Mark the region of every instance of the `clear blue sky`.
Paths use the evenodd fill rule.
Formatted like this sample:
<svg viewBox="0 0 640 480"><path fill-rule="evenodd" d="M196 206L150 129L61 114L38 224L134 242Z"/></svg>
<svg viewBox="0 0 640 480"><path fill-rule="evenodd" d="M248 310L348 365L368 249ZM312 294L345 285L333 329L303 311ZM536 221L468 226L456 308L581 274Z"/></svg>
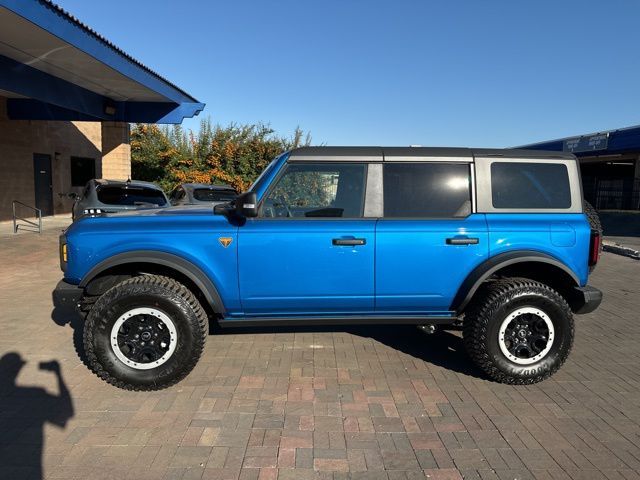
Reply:
<svg viewBox="0 0 640 480"><path fill-rule="evenodd" d="M640 69L638 20L640 16L640 3L636 0L590 1L578 0L492 1L488 0L410 1L334 0L302 1L110 0L106 2L79 0L57 0L59 4L136 58L207 104L202 116L210 116L214 122L268 123L281 134L290 134L297 125L311 132L314 143L353 145L358 144L464 146L510 146L565 136L640 124ZM184 123L185 127L198 129L198 117Z"/></svg>

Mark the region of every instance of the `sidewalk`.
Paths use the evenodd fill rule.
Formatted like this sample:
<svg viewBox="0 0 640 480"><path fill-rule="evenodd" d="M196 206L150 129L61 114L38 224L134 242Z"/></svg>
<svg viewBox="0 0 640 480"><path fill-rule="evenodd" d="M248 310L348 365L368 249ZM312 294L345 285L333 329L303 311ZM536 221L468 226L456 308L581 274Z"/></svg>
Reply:
<svg viewBox="0 0 640 480"><path fill-rule="evenodd" d="M604 232L603 246L605 251L622 255L640 260L640 212L603 212L599 212Z"/></svg>
<svg viewBox="0 0 640 480"><path fill-rule="evenodd" d="M603 240L637 250L640 250L640 237L611 236L605 235Z"/></svg>
<svg viewBox="0 0 640 480"><path fill-rule="evenodd" d="M60 215L42 217L42 233L50 233L48 234L59 232L68 226L72 223L71 214L64 214ZM20 227L19 228L18 233L14 234L13 229L13 223L11 219L6 221L0 221L0 238L13 236L26 235L38 235L37 229L27 225L23 222L19 222ZM30 218L31 221L37 222L36 218Z"/></svg>
<svg viewBox="0 0 640 480"><path fill-rule="evenodd" d="M603 239L603 248L604 250L612 253L621 255L638 260L640 260L640 237L605 236Z"/></svg>

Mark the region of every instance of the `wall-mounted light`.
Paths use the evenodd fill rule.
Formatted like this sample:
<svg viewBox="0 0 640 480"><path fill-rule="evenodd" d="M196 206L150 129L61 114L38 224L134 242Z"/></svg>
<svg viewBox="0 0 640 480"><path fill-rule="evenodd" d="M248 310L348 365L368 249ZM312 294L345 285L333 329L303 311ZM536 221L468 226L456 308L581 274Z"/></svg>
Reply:
<svg viewBox="0 0 640 480"><path fill-rule="evenodd" d="M105 101L104 106L104 114L112 116L116 114L116 106L114 102L110 101Z"/></svg>
<svg viewBox="0 0 640 480"><path fill-rule="evenodd" d="M60 159L60 154L61 156L60 152L54 152L54 159L55 161L59 161Z"/></svg>

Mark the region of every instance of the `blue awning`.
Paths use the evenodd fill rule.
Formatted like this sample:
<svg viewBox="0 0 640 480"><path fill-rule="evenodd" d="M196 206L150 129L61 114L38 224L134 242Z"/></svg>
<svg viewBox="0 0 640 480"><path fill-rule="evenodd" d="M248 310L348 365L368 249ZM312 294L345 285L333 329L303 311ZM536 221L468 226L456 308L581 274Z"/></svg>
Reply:
<svg viewBox="0 0 640 480"><path fill-rule="evenodd" d="M640 126L633 126L631 127L592 133L546 141L522 146L515 148L520 148L536 150L559 151L563 151L573 153L579 157L586 157L616 154L622 154L630 152L636 152L640 150Z"/></svg>
<svg viewBox="0 0 640 480"><path fill-rule="evenodd" d="M0 0L0 96L7 97L7 111L10 119L35 120L72 120L156 123L181 123L183 119L197 115L206 106L130 56L49 0Z"/></svg>

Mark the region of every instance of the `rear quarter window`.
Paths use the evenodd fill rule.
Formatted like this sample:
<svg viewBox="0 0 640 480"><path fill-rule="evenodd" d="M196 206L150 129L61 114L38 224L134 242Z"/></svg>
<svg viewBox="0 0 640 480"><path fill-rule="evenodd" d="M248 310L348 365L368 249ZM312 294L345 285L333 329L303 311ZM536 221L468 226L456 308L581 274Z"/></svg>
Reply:
<svg viewBox="0 0 640 480"><path fill-rule="evenodd" d="M97 196L99 201L104 204L111 205L142 206L166 206L166 200L164 194L160 191L152 188L138 187L100 186L97 190Z"/></svg>
<svg viewBox="0 0 640 480"><path fill-rule="evenodd" d="M233 191L227 190L200 189L195 189L193 193L194 199L199 201L212 202L226 202L231 201L235 199L237 195Z"/></svg>
<svg viewBox="0 0 640 480"><path fill-rule="evenodd" d="M493 162L491 166L491 182L492 204L494 208L515 209L565 209L571 207L571 192L568 171L566 165L557 163L507 162Z"/></svg>

